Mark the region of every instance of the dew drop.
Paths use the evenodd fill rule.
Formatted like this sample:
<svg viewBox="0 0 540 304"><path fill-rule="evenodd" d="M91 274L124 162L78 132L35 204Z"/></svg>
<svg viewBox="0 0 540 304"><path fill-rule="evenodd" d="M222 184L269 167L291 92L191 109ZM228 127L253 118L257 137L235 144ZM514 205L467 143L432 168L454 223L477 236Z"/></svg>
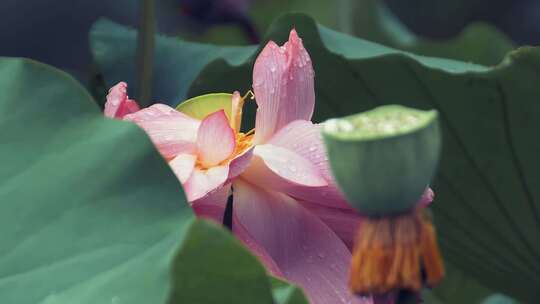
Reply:
<svg viewBox="0 0 540 304"><path fill-rule="evenodd" d="M323 252L319 252L321 253L318 253L319 258L324 259L326 256L327 255Z"/></svg>
<svg viewBox="0 0 540 304"><path fill-rule="evenodd" d="M276 66L271 66L270 69L271 72L275 72L276 70Z"/></svg>
<svg viewBox="0 0 540 304"><path fill-rule="evenodd" d="M308 150L311 152L314 152L316 149L316 147L314 146L310 146Z"/></svg>
<svg viewBox="0 0 540 304"><path fill-rule="evenodd" d="M254 77L253 87L254 85L254 87L262 85L264 81L263 77Z"/></svg>

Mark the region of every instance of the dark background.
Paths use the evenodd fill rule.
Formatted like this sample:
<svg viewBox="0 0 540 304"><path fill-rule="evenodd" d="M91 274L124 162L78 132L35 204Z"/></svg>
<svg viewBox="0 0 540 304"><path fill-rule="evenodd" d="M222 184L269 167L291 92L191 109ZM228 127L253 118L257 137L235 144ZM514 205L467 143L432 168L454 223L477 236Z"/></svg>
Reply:
<svg viewBox="0 0 540 304"><path fill-rule="evenodd" d="M29 57L65 69L84 82L94 70L88 40L88 31L95 21L103 17L123 24L137 26L139 22L139 1L127 0L26 0L1 0L0 5L0 56ZM318 0L157 0L157 27L159 32L191 40L216 43L239 44L256 44L272 20L280 14L291 11L300 11L311 15L321 23L332 28L360 36L365 36L349 26L346 22L355 22L355 14L343 16L352 9L362 10L362 0ZM540 1L524 0L385 0L385 5L407 27L416 34L434 41L443 40L456 36L470 23L485 22L494 26L512 40L517 45L540 44Z"/></svg>

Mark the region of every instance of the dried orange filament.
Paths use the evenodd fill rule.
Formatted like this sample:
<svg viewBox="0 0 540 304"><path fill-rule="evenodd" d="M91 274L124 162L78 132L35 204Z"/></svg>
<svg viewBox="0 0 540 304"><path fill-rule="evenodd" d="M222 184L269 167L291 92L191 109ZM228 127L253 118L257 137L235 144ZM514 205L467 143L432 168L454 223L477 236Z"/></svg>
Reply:
<svg viewBox="0 0 540 304"><path fill-rule="evenodd" d="M404 290L419 291L422 286L422 270L425 270L425 282L429 287L437 284L442 278L444 274L444 267L436 240L435 231L430 219L423 210L416 210L409 214L386 218L366 219L360 225L353 253L350 278L350 287L354 293L363 295L374 294L384 294L398 290Z"/></svg>

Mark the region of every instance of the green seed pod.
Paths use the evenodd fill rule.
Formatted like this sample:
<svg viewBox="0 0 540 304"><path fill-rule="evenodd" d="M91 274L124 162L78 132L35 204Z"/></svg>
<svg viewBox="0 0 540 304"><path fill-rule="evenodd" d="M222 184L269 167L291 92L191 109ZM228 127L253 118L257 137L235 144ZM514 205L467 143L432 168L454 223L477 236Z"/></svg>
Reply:
<svg viewBox="0 0 540 304"><path fill-rule="evenodd" d="M323 124L322 132L332 170L337 183L352 205L363 214L374 217L404 213L413 209L434 175L440 155L441 141L437 110L423 111L396 105L380 106L369 111L337 119L330 119Z"/></svg>

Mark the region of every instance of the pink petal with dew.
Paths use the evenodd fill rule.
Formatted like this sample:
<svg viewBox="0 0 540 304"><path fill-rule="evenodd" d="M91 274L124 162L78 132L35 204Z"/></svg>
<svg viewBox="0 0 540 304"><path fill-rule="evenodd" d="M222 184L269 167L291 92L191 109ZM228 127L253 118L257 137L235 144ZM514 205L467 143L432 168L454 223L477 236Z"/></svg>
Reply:
<svg viewBox="0 0 540 304"><path fill-rule="evenodd" d="M320 132L320 126L304 120L298 120L290 123L281 129L270 139L269 143L275 146L285 148L301 156L312 164L324 178L328 185L314 191L311 189L299 188L289 189L288 194L301 200L309 202L313 202L331 207L338 208L349 209L350 206L336 184L330 169L325 149Z"/></svg>
<svg viewBox="0 0 540 304"><path fill-rule="evenodd" d="M192 202L205 196L220 188L224 185L227 180L229 170L229 166L217 166L204 170L195 168L192 173L190 177L183 185L188 201Z"/></svg>
<svg viewBox="0 0 540 304"><path fill-rule="evenodd" d="M435 195L432 189L428 187L423 194L418 203L418 207L419 206L424 208L427 207L431 204L435 197Z"/></svg>
<svg viewBox="0 0 540 304"><path fill-rule="evenodd" d="M314 73L310 57L303 45L294 28L290 33L289 40L281 47L272 41L268 43L258 56L254 65L253 76L253 87L258 107L256 118L256 131L253 143L259 144L264 143L276 132L284 126L294 120L310 120L313 114L315 102L314 79Z"/></svg>
<svg viewBox="0 0 540 304"><path fill-rule="evenodd" d="M274 190L282 192L297 186L302 186L310 188L326 186L327 183L315 167L307 160L292 151L279 147L267 144L262 145L257 145L254 150L254 156L249 166L242 175L247 180L262 187L269 187Z"/></svg>
<svg viewBox="0 0 540 304"><path fill-rule="evenodd" d="M223 216L227 201L228 198L231 193L231 184L226 184L203 197L200 198L192 202L191 205L196 215L200 217L212 220L220 224L223 222Z"/></svg>
<svg viewBox="0 0 540 304"><path fill-rule="evenodd" d="M192 154L180 154L168 163L175 174L182 184L186 182L189 178L194 170L197 158L197 156Z"/></svg>
<svg viewBox="0 0 540 304"><path fill-rule="evenodd" d="M282 278L286 278L282 272L279 268L276 263L268 253L251 235L238 219L237 217L233 215L233 231L236 237L241 240L244 245L256 256L258 257L260 261L265 267L268 272L273 275Z"/></svg>
<svg viewBox="0 0 540 304"><path fill-rule="evenodd" d="M232 160L231 161L229 165L229 175L228 179L231 180L233 179L245 171L245 170L249 165L253 156L254 147L250 147L238 155Z"/></svg>
<svg viewBox="0 0 540 304"><path fill-rule="evenodd" d="M232 195L231 190L231 185L227 184L221 188L191 203L196 216L212 220L220 224L223 222L223 217L228 197ZM237 238L241 240L246 247L254 254L256 255L266 268L269 273L275 276L283 277L283 275L273 260L268 254L263 247L253 240L252 236L249 233L238 220L236 217L233 217L233 232ZM233 202L233 210L234 208L234 200Z"/></svg>
<svg viewBox="0 0 540 304"><path fill-rule="evenodd" d="M308 210L314 214L326 224L345 244L351 251L353 247L356 236L358 232L359 225L361 221L361 216L356 213L356 211L351 208L347 209L333 208L309 202L299 202Z"/></svg>
<svg viewBox="0 0 540 304"><path fill-rule="evenodd" d="M206 116L202 121L197 134L197 143L199 159L205 167L210 167L216 165L230 157L234 151L236 146L235 134L233 129L231 128L227 117L224 110L220 110Z"/></svg>
<svg viewBox="0 0 540 304"><path fill-rule="evenodd" d="M131 121L143 128L157 148L160 153L167 159L172 159L177 155L182 153L193 154L196 152L196 143L197 131L201 122L175 110L167 105L160 104L156 104L132 114L126 115L123 120Z"/></svg>
<svg viewBox="0 0 540 304"><path fill-rule="evenodd" d="M140 109L139 105L135 101L128 98L127 91L127 85L125 82L121 82L111 88L108 93L104 109L104 116L112 118L123 118L125 115L139 111Z"/></svg>
<svg viewBox="0 0 540 304"><path fill-rule="evenodd" d="M268 191L239 179L233 183L234 191L234 204L233 213L256 242L265 249L287 279L303 288L312 303L316 304L339 303L372 303L370 298L361 299L350 293L347 282L351 255L349 250L336 234L321 221L293 199L281 193Z"/></svg>

